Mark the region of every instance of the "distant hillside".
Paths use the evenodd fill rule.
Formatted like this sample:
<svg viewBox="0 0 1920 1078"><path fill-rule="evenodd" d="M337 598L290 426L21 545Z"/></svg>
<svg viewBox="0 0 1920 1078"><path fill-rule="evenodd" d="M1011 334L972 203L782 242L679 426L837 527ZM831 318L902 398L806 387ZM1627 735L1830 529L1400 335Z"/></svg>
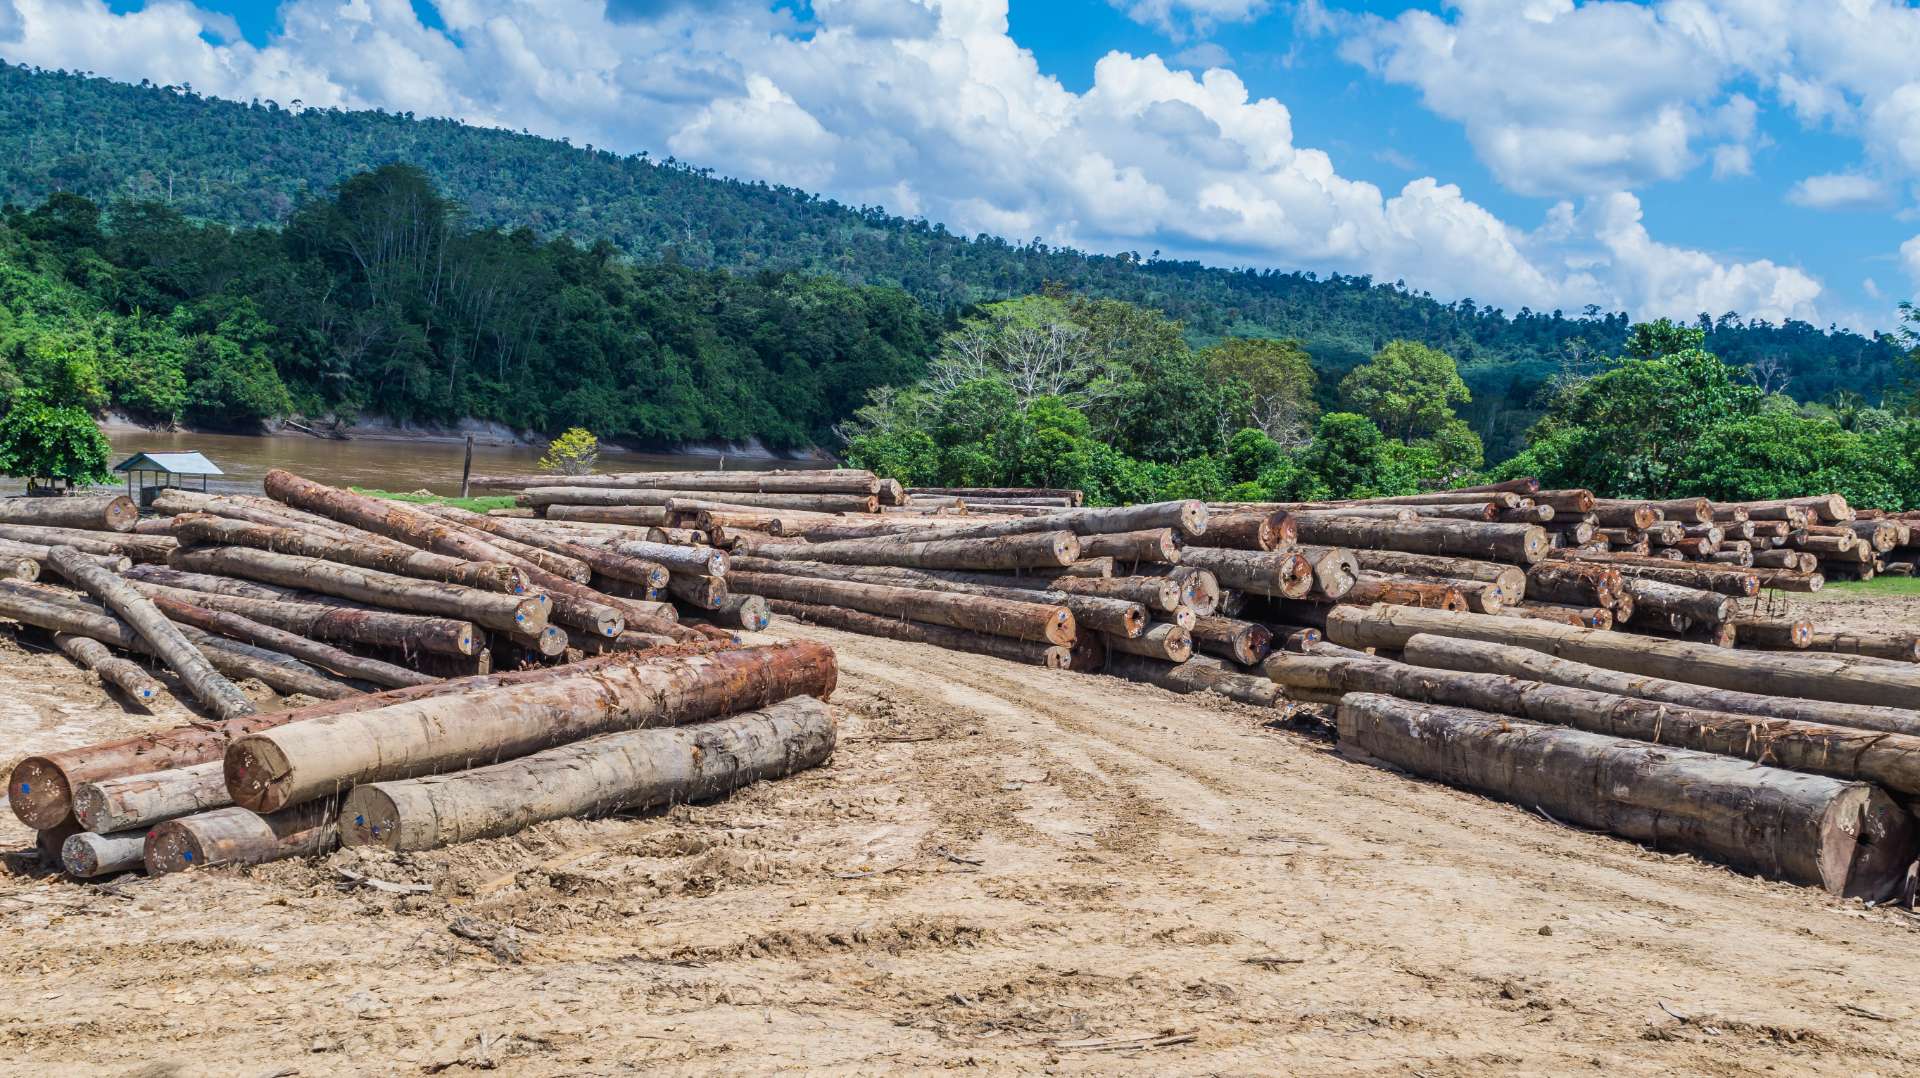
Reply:
<svg viewBox="0 0 1920 1078"><path fill-rule="evenodd" d="M957 237L941 226L839 204L795 189L722 179L707 170L514 133L384 112L293 111L271 101L240 105L189 92L0 64L0 197L25 206L65 190L102 202L124 197L164 200L191 217L244 226L285 223L297 207L352 174L395 161L419 165L479 223L608 241L638 260L675 260L693 268L829 272L854 284L895 285L941 313L973 302L1031 292L1054 280L1086 293L1152 305L1183 321L1196 342L1231 334L1299 337L1325 373L1342 372L1392 338L1414 338L1455 354L1476 393L1472 417L1496 459L1510 450L1537 413L1537 391L1556 370L1620 350L1629 318L1623 313L1508 313L1464 299L1449 304L1365 277L1211 268L1194 263L1094 255L984 236ZM1845 390L1873 400L1894 381L1895 342L1791 321L1781 326L1710 311L1708 346L1735 364L1777 359L1795 396L1816 401Z"/></svg>

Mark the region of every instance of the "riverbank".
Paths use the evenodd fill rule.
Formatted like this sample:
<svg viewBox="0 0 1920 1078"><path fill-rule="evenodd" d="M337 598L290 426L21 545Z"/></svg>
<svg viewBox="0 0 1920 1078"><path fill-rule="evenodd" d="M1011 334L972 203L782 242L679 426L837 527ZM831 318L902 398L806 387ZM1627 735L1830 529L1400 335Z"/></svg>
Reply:
<svg viewBox="0 0 1920 1078"><path fill-rule="evenodd" d="M325 442L367 440L430 444L463 444L472 436L477 447L544 449L551 439L537 432L520 430L494 421L468 419L452 425L405 423L379 417L364 417L335 428L330 421L309 421L303 417L274 422L258 433L239 433L189 427L163 428L142 423L122 413L109 412L98 418L99 427L117 442L121 439L231 437L306 440ZM604 451L648 457L732 460L753 467L787 466L792 467L831 466L834 456L817 446L796 450L774 450L753 437L742 442L710 441L683 443L667 447L634 445L611 439L601 440ZM327 437L334 430L346 438Z"/></svg>

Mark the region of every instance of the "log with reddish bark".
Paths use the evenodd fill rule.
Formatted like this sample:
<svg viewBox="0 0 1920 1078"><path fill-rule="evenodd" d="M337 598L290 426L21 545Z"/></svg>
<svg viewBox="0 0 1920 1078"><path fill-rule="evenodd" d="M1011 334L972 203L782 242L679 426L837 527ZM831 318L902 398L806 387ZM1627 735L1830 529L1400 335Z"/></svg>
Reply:
<svg viewBox="0 0 1920 1078"><path fill-rule="evenodd" d="M1615 571L1622 579L1639 578L1713 591L1739 598L1755 595L1760 587L1760 577L1753 572L1714 565L1685 565L1653 558L1645 558L1627 554L1566 551L1556 555L1570 562L1603 565Z"/></svg>
<svg viewBox="0 0 1920 1078"><path fill-rule="evenodd" d="M989 634L1066 645L1074 640L1075 618L1064 606L902 587L764 573L749 573L736 571L727 578L734 590L763 597L819 605L837 605L869 613L937 624Z"/></svg>
<svg viewBox="0 0 1920 1078"><path fill-rule="evenodd" d="M459 842L510 835L541 821L710 800L751 783L785 776L823 763L833 752L837 732L831 706L813 697L802 696L683 728L633 730L602 735L504 762L453 773L355 786L340 805L339 826L344 845L380 845L398 851L422 850Z"/></svg>
<svg viewBox="0 0 1920 1078"><path fill-rule="evenodd" d="M1574 626L1602 629L1609 629L1615 625L1618 615L1617 609L1607 607L1587 606L1530 601L1523 601L1505 605L1497 612L1501 615L1551 621Z"/></svg>
<svg viewBox="0 0 1920 1078"><path fill-rule="evenodd" d="M1180 564L1182 560L1182 546L1178 535L1173 529L1161 528L1140 531L1098 534L1079 539L1079 550L1075 557L1111 557L1122 563L1155 562L1169 564Z"/></svg>
<svg viewBox="0 0 1920 1078"><path fill-rule="evenodd" d="M1185 553L1184 566L1209 571L1222 586L1265 596L1292 598L1303 598L1315 589L1314 564L1298 551L1259 551L1213 548L1189 548Z"/></svg>
<svg viewBox="0 0 1920 1078"><path fill-rule="evenodd" d="M801 561L785 562L748 557L735 560L739 572L767 573L965 594L1013 601L1063 606L1073 613L1077 627L1127 636L1139 635L1150 619L1147 609L1137 602L1097 595L1082 594L1051 588L1047 579L953 572L936 572L884 566L860 566Z"/></svg>
<svg viewBox="0 0 1920 1078"><path fill-rule="evenodd" d="M1186 661L1193 656L1194 642L1190 631L1175 624L1161 622L1149 626L1145 632L1135 637L1123 637L1109 634L1103 635L1103 641L1109 654L1116 652L1150 657L1178 663Z"/></svg>
<svg viewBox="0 0 1920 1078"><path fill-rule="evenodd" d="M1619 671L1558 657L1532 648L1421 633L1409 639L1401 652L1405 661L1420 666L1471 672L1498 674L1701 709L1908 735L1920 735L1920 711L1894 707L1868 706L1801 699L1710 687Z"/></svg>
<svg viewBox="0 0 1920 1078"><path fill-rule="evenodd" d="M622 555L663 566L670 572L697 575L725 576L729 562L727 552L688 537L700 534L693 530L675 529L675 534L684 538L674 542L665 541L663 528L651 530L663 534L661 541L588 535L563 535L567 539L580 546L605 548Z"/></svg>
<svg viewBox="0 0 1920 1078"><path fill-rule="evenodd" d="M1395 575L1448 579L1483 581L1498 585L1504 602L1517 602L1525 597L1526 570L1516 566L1470 558L1437 556L1390 551L1357 549L1350 551L1357 569Z"/></svg>
<svg viewBox="0 0 1920 1078"><path fill-rule="evenodd" d="M1461 593L1443 581L1414 577L1402 577L1362 572L1349 592L1344 597L1345 601L1364 604L1381 603L1464 611L1467 605Z"/></svg>
<svg viewBox="0 0 1920 1078"><path fill-rule="evenodd" d="M1651 503L1627 500L1604 500L1597 500L1591 512L1595 515L1598 524L1603 527L1643 531L1654 526L1661 518L1661 511Z"/></svg>
<svg viewBox="0 0 1920 1078"><path fill-rule="evenodd" d="M211 610L234 613L256 622L318 641L362 644L397 650L409 656L424 652L470 656L478 649L476 625L466 620L399 613L344 604L338 601L322 603L208 592L148 582L148 576L130 578L135 587L151 598L169 597ZM169 576L154 575L157 580L202 576L168 571Z"/></svg>
<svg viewBox="0 0 1920 1078"><path fill-rule="evenodd" d="M292 588L301 588L390 609L462 619L496 629L531 631L547 624L552 601L543 593L517 595L407 577L311 558L240 547L183 548L172 560L172 566L192 572L244 577Z"/></svg>
<svg viewBox="0 0 1920 1078"><path fill-rule="evenodd" d="M476 561L430 552L395 542L374 543L337 539L300 529L268 526L201 513L186 513L173 517L172 534L186 544L239 546L325 560L399 575L509 593L525 592L529 586L525 572L510 565Z"/></svg>
<svg viewBox="0 0 1920 1078"><path fill-rule="evenodd" d="M1560 625L1539 621L1379 605L1371 607L1336 607L1327 615L1327 638L1348 647L1402 648L1413 635L1424 632L1549 650L1562 657L1622 671L1728 689L1835 702L1896 707L1909 706L1920 692L1920 666L1862 657L1802 652L1757 652Z"/></svg>
<svg viewBox="0 0 1920 1078"><path fill-rule="evenodd" d="M76 529L100 532L131 532L139 515L138 507L125 495L100 495L96 496L31 497L0 498L0 523Z"/></svg>
<svg viewBox="0 0 1920 1078"><path fill-rule="evenodd" d="M1806 619L1786 617L1769 617L1737 614L1730 620L1737 633L1736 640L1740 646L1773 649L1805 650L1811 642L1814 631L1813 623Z"/></svg>
<svg viewBox="0 0 1920 1078"><path fill-rule="evenodd" d="M146 644L146 649L160 657L201 703L223 720L252 714L256 710L252 702L207 659L157 607L125 580L65 547L56 547L51 553L49 562L62 575L97 598L130 626Z"/></svg>
<svg viewBox="0 0 1920 1078"><path fill-rule="evenodd" d="M1337 716L1341 751L1386 762L1410 772L1539 809L1560 820L1605 831L1660 848L1682 850L1769 877L1821 887L1836 895L1874 900L1887 897L1903 884L1917 845L1914 823L1904 810L1872 785L1754 765L1744 760L1524 721L1468 709L1413 703L1390 696L1361 693L1342 698Z"/></svg>
<svg viewBox="0 0 1920 1078"><path fill-rule="evenodd" d="M677 725L765 705L796 695L831 696L837 674L832 651L823 645L803 641L692 656L614 662L591 671L446 698L421 699L365 711L317 718L242 735L227 746L224 759L229 794L239 806L266 813L343 792L354 784L434 774L521 755L585 737L648 726Z"/></svg>
<svg viewBox="0 0 1920 1078"><path fill-rule="evenodd" d="M124 558L138 562L162 561L176 545L170 537L142 535L131 532L95 531L73 528L0 523L0 538L13 543L45 547L65 546L98 558Z"/></svg>
<svg viewBox="0 0 1920 1078"><path fill-rule="evenodd" d="M143 858L149 876L213 867L260 864L285 858L317 855L332 851L338 844L337 801L324 799L266 815L231 806L175 819L157 825L146 834Z"/></svg>
<svg viewBox="0 0 1920 1078"><path fill-rule="evenodd" d="M427 511L473 530L486 533L497 541L502 539L540 549L584 564L597 576L653 587L663 586L670 567L660 560L630 552L621 545L601 545L576 542L573 537L556 533L537 524L486 516L452 506L434 506ZM712 551L721 561L724 566L724 553Z"/></svg>

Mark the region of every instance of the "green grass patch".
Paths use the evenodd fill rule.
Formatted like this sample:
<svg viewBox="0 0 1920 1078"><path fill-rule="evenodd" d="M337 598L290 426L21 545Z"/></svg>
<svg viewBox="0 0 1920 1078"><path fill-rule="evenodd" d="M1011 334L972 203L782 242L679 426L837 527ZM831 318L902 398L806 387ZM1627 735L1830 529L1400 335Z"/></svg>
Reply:
<svg viewBox="0 0 1920 1078"><path fill-rule="evenodd" d="M449 505L479 513L494 509L514 507L514 495L500 495L463 498L428 494L394 492L356 487L350 487L353 492L372 497L414 504Z"/></svg>
<svg viewBox="0 0 1920 1078"><path fill-rule="evenodd" d="M1808 599L1817 600L1824 598L1868 598L1920 596L1920 578L1884 575L1869 581L1829 581L1821 591L1801 596Z"/></svg>

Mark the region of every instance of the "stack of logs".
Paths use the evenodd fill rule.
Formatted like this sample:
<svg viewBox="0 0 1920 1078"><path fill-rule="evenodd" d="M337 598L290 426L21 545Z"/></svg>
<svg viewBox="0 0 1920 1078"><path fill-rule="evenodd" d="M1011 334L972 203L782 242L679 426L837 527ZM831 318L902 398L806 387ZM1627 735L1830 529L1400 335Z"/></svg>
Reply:
<svg viewBox="0 0 1920 1078"><path fill-rule="evenodd" d="M116 495L0 499L0 617L38 635L142 711L159 709L170 689L154 669L170 671L173 690L212 719L145 737L28 759L11 775L9 797L16 814L40 832L43 851L72 850L75 871L115 871L154 856L134 849L135 829L181 813L229 805L219 764L233 741L291 720L382 708L385 702L463 694L423 708L477 709L517 678L557 677L589 719L608 703L586 690L608 677L577 666L594 655L617 663L734 648L737 628L765 627L764 600L729 601L724 588L726 553L663 534L656 541L550 535L515 521L374 499L274 470L264 480L268 498L162 490L146 520L130 500ZM125 789L109 788L95 827L74 811L77 783L125 779ZM266 712L237 683L250 681L278 693L324 701L314 709ZM760 705L709 699L697 719ZM473 758L501 759L521 752L483 742ZM372 742L383 761L398 758L383 734ZM448 757L414 776L466 766ZM120 813L122 795L144 807ZM235 794L229 800L249 809L259 807ZM702 616L682 622L682 608Z"/></svg>

